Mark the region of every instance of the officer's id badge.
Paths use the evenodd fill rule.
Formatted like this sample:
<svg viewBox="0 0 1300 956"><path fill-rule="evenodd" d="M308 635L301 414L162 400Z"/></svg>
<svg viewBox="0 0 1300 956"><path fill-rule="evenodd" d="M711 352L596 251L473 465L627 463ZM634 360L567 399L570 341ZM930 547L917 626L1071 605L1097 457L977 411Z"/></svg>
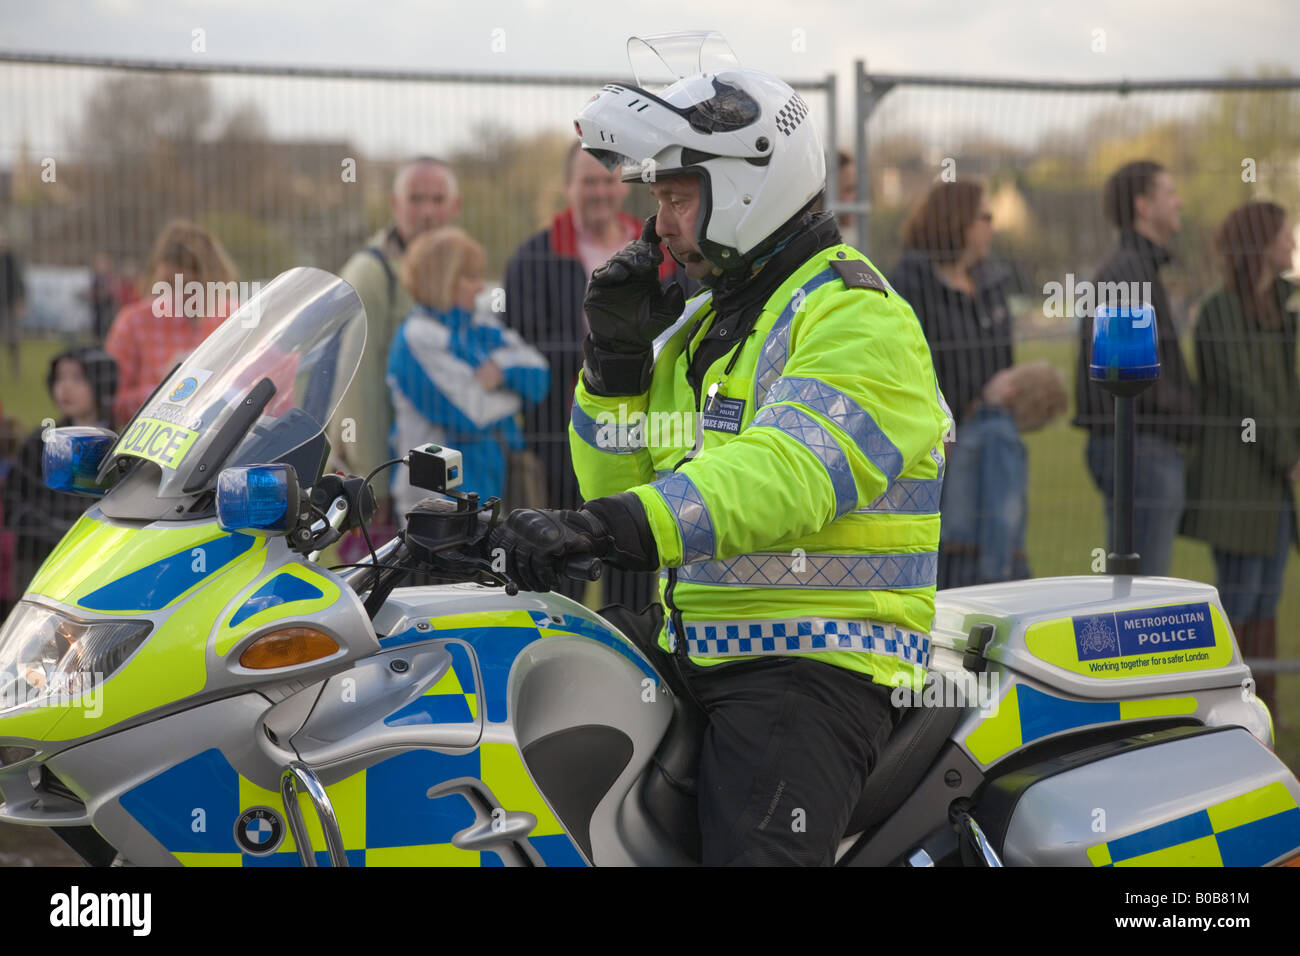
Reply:
<svg viewBox="0 0 1300 956"><path fill-rule="evenodd" d="M702 415L702 429L738 434L742 422L745 405L745 399L722 397L714 394L706 401Z"/></svg>

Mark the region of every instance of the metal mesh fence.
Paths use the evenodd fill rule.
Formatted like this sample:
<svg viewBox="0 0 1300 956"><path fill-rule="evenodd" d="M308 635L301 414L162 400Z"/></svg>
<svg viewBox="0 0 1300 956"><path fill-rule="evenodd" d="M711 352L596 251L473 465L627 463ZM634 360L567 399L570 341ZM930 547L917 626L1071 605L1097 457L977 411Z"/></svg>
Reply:
<svg viewBox="0 0 1300 956"><path fill-rule="evenodd" d="M1176 333L1182 362L1199 391L1186 405L1170 399L1179 370L1165 353L1160 405L1140 426L1138 507L1165 530L1149 537L1175 540L1166 573L1218 583L1230 604L1238 585L1242 594L1293 593L1300 579L1266 581L1294 530L1285 512L1300 451L1300 391L1296 383L1295 308L1249 293L1271 281L1291 267L1291 241L1300 213L1300 80L1277 78L1216 83L1042 84L860 75L860 184L871 200L862 241L876 265L902 283L908 279L903 234L914 240L917 226L945 229L943 215L925 217L919 209L928 193L954 195L957 183L978 183L982 205L959 214L955 199L945 200L964 228L981 212L991 213L991 254L972 273L971 296L960 295L927 262L915 307L926 325L946 394L959 395L972 451L952 457L948 487L965 489L976 506L944 500L945 531L980 548L1016 522L1017 483L1024 480L1028 513L1026 547L1029 569L1036 576L1099 571L1108 528L1094 469L1106 466L1105 450L1074 426L1081 331L1102 289L1091 282L1116 275L1117 230L1103 215L1103 188L1110 174L1130 161L1151 159L1165 168L1181 201L1178 230L1166 244L1173 258L1158 271L1168 296L1157 319L1163 334ZM991 458L1017 454L1015 429L998 446L996 429L981 428L972 403L998 367L1044 360L1061 373L1069 405L1053 425L1021 435L1028 454L1027 476ZM1286 599L1282 611L1290 628L1300 624L1300 607ZM1177 444L1142 444L1147 433L1172 434ZM996 311L1005 303L1010 326L999 325ZM1248 602L1229 609L1235 616L1252 614ZM1264 202L1279 205L1286 216L1264 211ZM999 337L1015 346L999 354ZM948 262L949 277L964 271Z"/></svg>
<svg viewBox="0 0 1300 956"><path fill-rule="evenodd" d="M336 272L391 220L390 199L394 173L403 160L419 154L440 157L454 168L463 205L458 224L485 247L487 291L504 291L507 262L523 242L547 226L565 205L564 168L576 114L591 95L615 77L482 75L256 68L0 54L0 222L26 283L26 308L18 341L0 393L11 442L57 412L45 389L45 365L66 340L91 341L102 337L123 299L149 294L156 277L148 273L151 250L164 224L178 217L208 229L230 254L241 282L264 282L294 265L312 265ZM554 377L573 379L580 365L581 315L551 314L580 301L586 273L551 275L543 268L528 290L527 320L513 323L550 359ZM573 381L566 382L526 416L527 441L550 463L567 472L567 424ZM823 137L833 145L834 80L794 81ZM654 210L648 189L632 187L624 211L640 219ZM386 391L381 364L351 388ZM549 474L552 503L560 503L565 476ZM361 472L387 457L347 463ZM366 346L386 355L389 341L373 341Z"/></svg>
<svg viewBox="0 0 1300 956"><path fill-rule="evenodd" d="M54 58L41 62L0 55L0 222L29 268L58 267L88 270L95 253L106 253L117 264L142 266L161 225L172 217L186 217L210 228L232 254L243 279L268 279L289 266L308 264L336 270L387 218L393 172L402 159L418 154L444 157L456 171L465 207L459 223L488 249L488 278L499 278L512 251L564 206L563 163L579 108L609 77L515 76L255 69L226 66L187 67ZM35 302L30 327L88 328L88 314L69 301L59 315ZM821 132L826 133L828 82L797 82ZM628 212L648 215L647 192L634 189L628 197Z"/></svg>

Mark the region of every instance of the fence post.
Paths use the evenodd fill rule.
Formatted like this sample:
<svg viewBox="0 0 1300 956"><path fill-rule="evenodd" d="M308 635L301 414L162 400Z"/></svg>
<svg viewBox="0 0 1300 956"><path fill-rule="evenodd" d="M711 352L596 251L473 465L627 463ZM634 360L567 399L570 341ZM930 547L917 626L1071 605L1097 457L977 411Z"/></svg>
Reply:
<svg viewBox="0 0 1300 956"><path fill-rule="evenodd" d="M828 114L827 118L826 155L826 200L824 208L837 215L839 211L838 206L839 195L838 184L838 139L837 126L838 104L837 75L832 72L826 75L826 95Z"/></svg>
<svg viewBox="0 0 1300 956"><path fill-rule="evenodd" d="M867 73L864 60L858 58L855 62L855 146L858 182L858 201L856 208L861 219L858 233L862 251L870 257L869 217L873 207L870 183L866 122L884 97L894 88L895 80L872 79Z"/></svg>
<svg viewBox="0 0 1300 956"><path fill-rule="evenodd" d="M858 241L862 252L870 258L870 218L871 202L869 164L865 121L869 112L865 102L867 78L864 60L858 58L854 64L854 144L857 179L857 193Z"/></svg>

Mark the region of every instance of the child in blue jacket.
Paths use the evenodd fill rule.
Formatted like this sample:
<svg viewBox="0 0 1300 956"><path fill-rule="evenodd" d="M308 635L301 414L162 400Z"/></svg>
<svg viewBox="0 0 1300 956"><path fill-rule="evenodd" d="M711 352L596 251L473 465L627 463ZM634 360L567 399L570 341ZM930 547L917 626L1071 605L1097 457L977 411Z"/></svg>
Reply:
<svg viewBox="0 0 1300 956"><path fill-rule="evenodd" d="M402 261L402 281L416 305L399 328L389 350L387 378L394 410L394 427L389 439L395 458L413 447L431 442L456 449L463 454L464 482L459 490L478 493L480 500L505 494L508 452L525 447L517 418L525 404L535 404L547 394L550 374L544 358L510 329L503 326L490 311L476 309L486 263L484 248L459 228L447 227L419 236L409 247ZM395 468L392 489L396 516L401 516L429 493L409 486L406 469Z"/></svg>

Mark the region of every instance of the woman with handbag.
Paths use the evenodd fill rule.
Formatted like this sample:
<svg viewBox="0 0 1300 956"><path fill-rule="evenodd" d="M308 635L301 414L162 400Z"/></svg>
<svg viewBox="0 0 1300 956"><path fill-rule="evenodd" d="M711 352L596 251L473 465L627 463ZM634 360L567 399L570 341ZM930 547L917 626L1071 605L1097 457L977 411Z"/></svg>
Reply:
<svg viewBox="0 0 1300 956"><path fill-rule="evenodd" d="M1245 658L1268 659L1276 655L1276 616L1289 552L1297 537L1293 482L1300 478L1300 394L1296 366L1297 315L1287 307L1295 286L1280 274L1290 268L1296 245L1284 210L1272 202L1250 202L1229 213L1215 235L1215 247L1224 265L1225 282L1206 297L1199 308L1194 333L1204 426L1200 443L1191 449L1188 471L1189 495L1182 533L1211 544L1220 596ZM1258 694L1276 715L1273 674L1257 677Z"/></svg>
<svg viewBox="0 0 1300 956"><path fill-rule="evenodd" d="M903 254L888 280L913 308L929 344L938 381L954 418L953 440L945 440L946 468L941 495L941 541L938 562L938 587L942 589L1031 577L1025 547L1028 512L1028 459L1020 434L1042 427L1065 411L1067 402L1062 376L1046 363L1014 364L1012 318L1005 289L1013 277L1010 269L992 259L993 217L983 188L976 182L937 182L911 213L902 227Z"/></svg>

